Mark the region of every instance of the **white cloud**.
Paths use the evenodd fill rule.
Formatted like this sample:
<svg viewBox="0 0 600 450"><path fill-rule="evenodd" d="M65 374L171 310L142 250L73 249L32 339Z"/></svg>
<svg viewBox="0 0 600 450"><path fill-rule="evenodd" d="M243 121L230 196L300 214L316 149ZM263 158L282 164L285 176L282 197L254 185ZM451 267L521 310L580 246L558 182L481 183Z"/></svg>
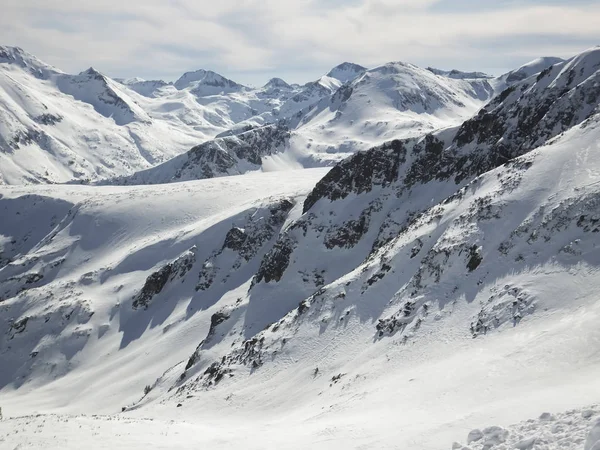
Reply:
<svg viewBox="0 0 600 450"><path fill-rule="evenodd" d="M243 82L255 77L266 77L265 72L305 75L307 68L314 68L315 73L343 60L350 60L369 65L400 59L422 64L452 66L462 68L509 67L514 61L549 53L564 56L600 41L600 5L568 2L510 2L507 7L494 9L462 8L453 13L451 0L130 0L78 1L68 0L4 0L0 20L0 43L20 46L64 70L75 71L92 65L110 74L175 77L183 71L204 67L239 76Z"/></svg>

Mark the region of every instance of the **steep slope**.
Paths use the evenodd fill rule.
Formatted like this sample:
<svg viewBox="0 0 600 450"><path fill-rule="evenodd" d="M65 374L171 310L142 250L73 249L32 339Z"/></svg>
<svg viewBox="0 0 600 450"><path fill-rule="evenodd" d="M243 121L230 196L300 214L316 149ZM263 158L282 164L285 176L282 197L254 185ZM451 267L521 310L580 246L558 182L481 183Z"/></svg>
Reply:
<svg viewBox="0 0 600 450"><path fill-rule="evenodd" d="M75 99L92 105L97 112L105 117L113 119L117 125L124 125L136 121L150 123L150 118L133 99L128 96L116 83L92 68L90 68L76 76L65 75L57 78L56 83L59 89L66 94L73 96Z"/></svg>
<svg viewBox="0 0 600 450"><path fill-rule="evenodd" d="M151 188L55 187L45 190L46 200L30 196L40 188L3 188L3 203L31 213L38 223L50 222L52 210L66 217L46 238L30 237L40 243L31 251L15 232L27 234L23 226L7 225L1 234L12 236L23 253L3 268L3 291L25 288L2 303L4 354L18 373L18 390L3 388L3 409L14 414L32 410L80 413L94 401L94 412L130 409L121 419L134 429L145 426L142 417L153 417L158 428L168 416L186 439L171 439L171 447L235 448L248 440L247 447L310 448L439 448L466 437L467 432L486 422L503 426L546 412L588 405L600 379L595 349L600 311L597 295L600 256L597 243L600 172L600 118L596 115L540 148L476 178L441 202L428 203L441 184L434 181L397 198L401 180L391 179L386 186L354 176L355 190L346 197L305 202L306 213L277 196L283 194L291 200L316 180L260 174ZM426 206L421 214L407 215L405 226L392 240L355 264L354 252L371 251L372 230L354 240L362 206L374 201L410 203L406 207ZM298 239L285 266L285 241ZM185 420L206 425L206 432L192 432ZM78 205L72 214L56 200ZM329 220L349 227L326 228ZM89 419L67 419L76 427ZM381 220L371 215L369 229ZM42 274L28 283L26 275ZM273 199L264 199L266 189Z"/></svg>
<svg viewBox="0 0 600 450"><path fill-rule="evenodd" d="M356 191L347 197L305 203L305 214L287 227L271 251L267 253L245 297L224 299L207 335L189 360L159 378L153 395L141 402L151 408L152 400L169 398L193 413L208 402L233 391L236 405L268 401L266 410L253 406L272 419L294 405L309 424L316 405L332 408L318 413L319 420L364 427L366 434L394 434L381 423L396 422L399 415L406 428L393 443L404 448L440 447L440 436L458 440L472 417L488 415L503 424L549 410L584 406L590 399L588 393L598 388L598 360L589 344L599 338L596 322L600 313L597 295L600 254L597 243L599 204L600 116L596 115L569 131L556 140L475 179L440 202L428 203L442 185L434 180L398 198L402 184L394 180L382 185L373 180L368 191ZM372 247L390 202L405 205L405 222L385 245ZM417 423L432 413L436 424L422 431ZM366 422L365 409L379 418L371 425ZM576 326L579 338L565 338ZM430 412L433 408L446 411L441 415ZM345 431L333 434L341 440ZM266 398L259 390L273 393ZM435 374L446 373L443 381ZM288 397L292 385L296 394Z"/></svg>
<svg viewBox="0 0 600 450"><path fill-rule="evenodd" d="M53 390L54 381L64 382L67 390L76 385L82 392L105 375L105 386L121 384L123 390L110 394L98 392L97 400L109 411L137 400L140 393L139 374L147 372L147 385L159 374L192 353L200 336L206 333L217 295L194 295L203 260L214 257L222 268L218 279L229 277L229 283L242 283L255 272L265 251L276 237L290 210L323 174L323 170L294 172L283 180L275 174L248 175L189 183L178 183L165 187L5 186L1 188L0 211L11 220L0 221L0 356L4 363L0 376L4 412L9 410L4 395L16 395L45 386ZM233 238L225 247L223 243L227 235L251 236L251 240L238 249ZM176 297L183 302L178 306L172 302ZM225 271L227 262L236 267ZM144 355L152 355L151 365ZM164 310L156 316L156 307Z"/></svg>
<svg viewBox="0 0 600 450"><path fill-rule="evenodd" d="M540 57L522 66L515 70L509 72L500 77L503 80L509 85L523 80L533 75L541 72L551 66L565 61L563 59L555 57Z"/></svg>

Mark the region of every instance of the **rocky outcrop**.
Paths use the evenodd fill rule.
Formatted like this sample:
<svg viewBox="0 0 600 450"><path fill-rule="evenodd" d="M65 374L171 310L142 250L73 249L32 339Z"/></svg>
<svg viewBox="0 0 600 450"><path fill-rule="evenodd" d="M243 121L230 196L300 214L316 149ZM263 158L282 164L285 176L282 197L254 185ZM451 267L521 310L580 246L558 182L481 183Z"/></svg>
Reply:
<svg viewBox="0 0 600 450"><path fill-rule="evenodd" d="M282 124L274 124L261 127L246 127L238 132L224 134L223 136L194 147L186 153L164 163L147 170L139 172L131 176L117 178L106 182L108 184L121 184L125 185L146 184L154 184L201 179L240 174L250 170L258 170L263 162L262 158L269 155L284 151L290 138L290 131L288 127Z"/></svg>
<svg viewBox="0 0 600 450"><path fill-rule="evenodd" d="M169 283L177 279L183 278L192 267L196 260L196 248L193 247L181 255L173 261L163 266L158 270L149 275L142 289L134 296L132 305L133 309L147 309L150 305L154 297L162 292Z"/></svg>
<svg viewBox="0 0 600 450"><path fill-rule="evenodd" d="M294 204L289 199L283 199L268 206L252 209L238 225L233 227L227 232L222 247L211 255L204 263L200 272L199 279L196 290L208 290L218 279L222 283L226 282L230 276L238 271L265 250L267 243L276 237Z"/></svg>
<svg viewBox="0 0 600 450"><path fill-rule="evenodd" d="M386 186L397 180L399 166L406 161L406 151L405 144L401 141L396 140L366 152L360 152L332 168L324 178L320 180L304 202L303 210L304 214L313 207L319 199L326 198L332 201L345 198L351 193L359 194L370 191L375 186Z"/></svg>

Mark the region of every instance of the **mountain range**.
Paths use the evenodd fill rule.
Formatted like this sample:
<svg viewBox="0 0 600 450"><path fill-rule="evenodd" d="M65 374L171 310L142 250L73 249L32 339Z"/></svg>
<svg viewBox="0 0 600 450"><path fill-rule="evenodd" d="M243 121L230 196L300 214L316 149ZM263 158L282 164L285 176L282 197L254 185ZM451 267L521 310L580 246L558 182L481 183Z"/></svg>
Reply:
<svg viewBox="0 0 600 450"><path fill-rule="evenodd" d="M91 68L77 75L66 74L17 47L1 47L0 52L0 112L2 116L0 134L0 184L85 182L131 182L154 168L161 174L151 178L158 182L176 180L179 167L175 168L173 158L189 151L194 155L200 145L221 137L273 125L288 127L290 134L285 146L275 149L258 144L253 153L273 157L247 164L243 162L233 170L237 174L248 170L330 166L359 150L364 150L394 138L403 138L459 124L472 115L502 88L519 77L511 73L495 79L478 73L424 69L406 63L390 63L371 69L350 63L342 63L317 80L301 85L291 85L280 79L272 79L260 88L246 87L211 71L202 69L186 73L173 83L132 79L113 79ZM558 60L549 58L521 67L519 74L547 67ZM227 173L214 166L210 172L214 176Z"/></svg>
<svg viewBox="0 0 600 450"><path fill-rule="evenodd" d="M70 76L17 48L1 47L0 58L0 240L0 388L6 420L0 422L0 440L10 445L103 448L89 437L99 433L105 446L132 448L341 448L566 449L595 448L599 428L600 328L600 46L566 59L543 57L498 77L391 62L371 69L345 62L305 86L274 78L258 89L244 86L208 70L189 71L174 82L112 79L93 69Z"/></svg>

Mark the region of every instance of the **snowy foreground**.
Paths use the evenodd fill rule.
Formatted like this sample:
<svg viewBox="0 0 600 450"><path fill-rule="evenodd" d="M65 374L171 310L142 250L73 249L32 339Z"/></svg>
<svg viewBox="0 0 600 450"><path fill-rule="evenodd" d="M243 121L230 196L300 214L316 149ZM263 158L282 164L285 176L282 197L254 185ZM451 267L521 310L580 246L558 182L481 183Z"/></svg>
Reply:
<svg viewBox="0 0 600 450"><path fill-rule="evenodd" d="M198 182L136 188L63 186L3 188L4 201L40 192L55 199L68 199L81 205L78 215L54 237L51 251L41 258L56 257L63 245L74 265L48 285L32 291L54 290L71 305L80 303L72 278L96 312L88 323L43 338L35 349L41 353L35 358L18 359L23 366L13 379L24 378L24 385L6 384L1 396L5 419L0 424L1 448L257 448L315 448L424 449L451 448L452 442L467 442L468 432L493 425L507 428L506 447L536 436L536 449L582 448L583 438L599 415L597 407L590 406L600 391L600 328L599 277L593 244L586 251L586 257L538 264L510 275L510 283L526 288L541 304L535 314L525 316L517 328L509 324L474 340L466 325L479 308L478 302L458 301L439 310L408 343L403 336L373 342L371 322L352 319L347 326L323 330L322 342L307 329L289 355L277 358L250 376L240 375L215 387L175 396L158 384L140 405L121 413L121 407L138 404L144 386L172 368L175 373L206 333L210 313L243 294L247 284L220 299L215 307L203 306L191 316L185 311L185 295L157 309L132 313L114 304L130 294L117 295L123 284L142 285L147 272L125 270L122 262L137 258L170 259L163 242L180 249L199 239L208 246L206 230L230 226L231 217L263 201L264 195L303 196L326 171L320 169L288 172L283 179L280 174L253 174ZM561 179L576 179L581 192L597 174L588 170L596 165L596 153L590 152L596 127L588 127L585 136L567 136L565 146L576 140L588 164L573 164ZM550 146L543 164L528 175L537 184L539 176L561 166L565 154L560 146ZM26 332L16 334L9 345L19 341L25 351L37 342L35 320L31 318ZM538 417L548 410L557 417L553 423L541 420L510 427L511 423ZM122 267L100 284L103 267ZM27 299L31 313L40 302L32 292ZM82 349L66 361L56 349L68 355L72 346ZM530 191L526 184L512 196ZM148 240L146 227L153 227L152 239ZM11 302L2 308L20 307L18 302ZM94 222L100 219L114 225L110 227ZM82 233L90 239L81 241L75 233ZM560 414L572 408L580 408L576 413ZM509 279L495 283L503 287ZM479 441L468 444L478 449ZM97 234L106 229L110 236Z"/></svg>
<svg viewBox="0 0 600 450"><path fill-rule="evenodd" d="M90 449L172 449L219 448L222 443L235 439L239 448L325 448L337 448L335 443L328 436L304 444L285 435L285 431L280 429L281 439L271 441L263 434L270 432L268 428L249 422L245 427L220 428L214 425L183 420L179 421L117 416L88 416L38 415L10 419L0 424L0 442L8 448L19 449L23 448L42 449L50 448L79 449L83 445ZM468 447L456 442L452 446L452 450L481 450L493 447L499 450L511 449L528 450L535 448L573 450L596 450L600 441L600 409L597 404L588 408L570 410L561 414L544 413L538 418L529 420L503 428L496 426L471 430L464 440L469 442ZM366 445L358 448L406 448L402 446L374 446ZM364 437L349 431L347 433L359 440ZM353 444L349 442L339 448L351 448Z"/></svg>

